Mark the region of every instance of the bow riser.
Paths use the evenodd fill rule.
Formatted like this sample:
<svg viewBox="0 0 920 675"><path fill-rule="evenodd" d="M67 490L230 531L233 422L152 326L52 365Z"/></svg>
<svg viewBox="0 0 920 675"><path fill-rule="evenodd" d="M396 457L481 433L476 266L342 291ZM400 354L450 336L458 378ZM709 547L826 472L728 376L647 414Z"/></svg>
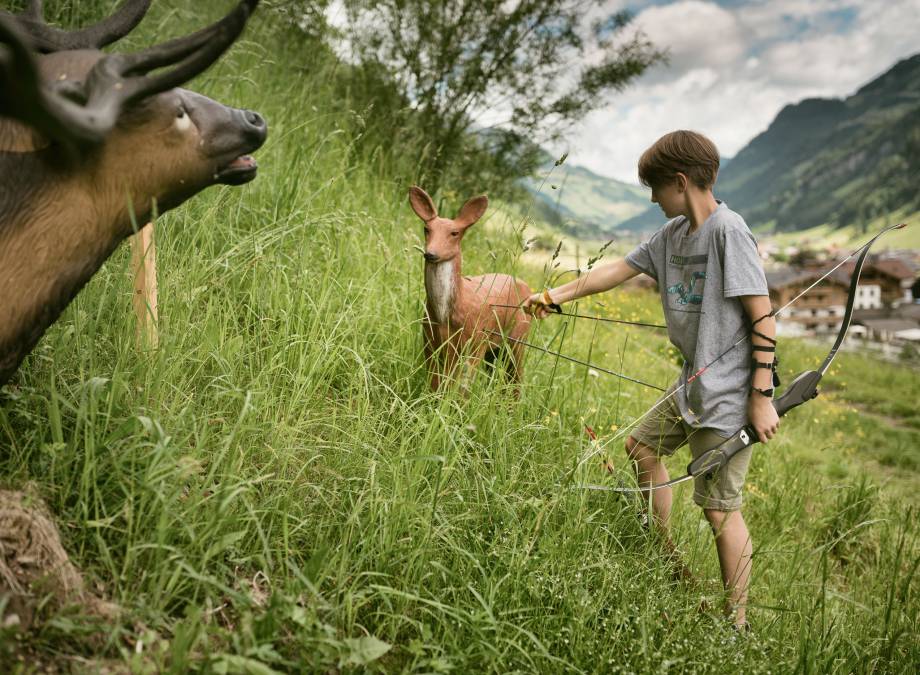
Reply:
<svg viewBox="0 0 920 675"><path fill-rule="evenodd" d="M756 434L749 426L743 428L718 446L707 451L691 462L687 468L687 475L695 477L706 473L708 478L713 473L725 465L735 454L758 441Z"/></svg>
<svg viewBox="0 0 920 675"><path fill-rule="evenodd" d="M710 474L723 466L738 452L760 441L755 430L749 426L745 426L724 442L701 455L688 465L687 473L694 477L703 474ZM788 411L813 399L818 395L817 386L823 375L817 371L806 371L797 376L787 388L783 395L773 401L774 407L780 417L784 416Z"/></svg>

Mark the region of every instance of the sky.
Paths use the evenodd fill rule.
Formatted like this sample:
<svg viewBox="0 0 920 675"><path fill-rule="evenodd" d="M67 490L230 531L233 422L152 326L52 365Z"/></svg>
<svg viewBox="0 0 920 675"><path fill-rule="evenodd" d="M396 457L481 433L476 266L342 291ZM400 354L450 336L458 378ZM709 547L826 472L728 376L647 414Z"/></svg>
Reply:
<svg viewBox="0 0 920 675"><path fill-rule="evenodd" d="M553 152L569 151L569 161L610 177L636 184L636 162L642 151L663 134L678 128L694 129L711 137L726 158L734 155L766 127L784 106L810 97L845 97L890 68L899 60L920 52L920 0L682 0L675 2L647 0L610 0L601 6L606 13L628 8L634 15L630 30L641 30L658 46L670 51L670 64L651 68L622 93L613 95L607 104L589 115Z"/></svg>

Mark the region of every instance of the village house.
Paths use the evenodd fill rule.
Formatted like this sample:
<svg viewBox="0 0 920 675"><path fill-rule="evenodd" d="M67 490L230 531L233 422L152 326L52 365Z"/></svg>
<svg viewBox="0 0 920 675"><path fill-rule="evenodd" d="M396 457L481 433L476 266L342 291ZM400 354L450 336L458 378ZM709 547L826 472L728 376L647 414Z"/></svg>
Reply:
<svg viewBox="0 0 920 675"><path fill-rule="evenodd" d="M811 335L838 331L844 313L848 295L849 277L841 270L837 270L820 284L800 297L778 317L777 330L778 335ZM818 269L801 269L786 267L766 271L769 292L772 305L777 309L786 305L816 282L825 271Z"/></svg>
<svg viewBox="0 0 920 675"><path fill-rule="evenodd" d="M876 286L880 289L882 306L895 307L903 302L910 303L914 300L912 288L920 275L917 268L907 259L897 257L880 255L871 259L864 267L860 280L860 286ZM851 261L841 269L846 270L847 274L852 274L855 268L855 262Z"/></svg>
<svg viewBox="0 0 920 675"><path fill-rule="evenodd" d="M913 287L918 283L918 271L913 261L895 256L874 256L864 265L854 301L854 318L851 333L877 341L905 340L912 341L920 337L920 305L914 305ZM781 336L834 334L839 330L845 311L855 261L850 261L802 296L778 317L777 330ZM825 273L832 264L826 262L802 267L785 267L766 270L770 298L775 308L782 307L805 291Z"/></svg>

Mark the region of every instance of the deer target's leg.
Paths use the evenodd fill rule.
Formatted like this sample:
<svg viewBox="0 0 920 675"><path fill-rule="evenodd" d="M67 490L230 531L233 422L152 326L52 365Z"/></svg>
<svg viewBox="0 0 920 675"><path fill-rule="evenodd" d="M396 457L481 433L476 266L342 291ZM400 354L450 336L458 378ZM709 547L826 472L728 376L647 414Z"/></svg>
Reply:
<svg viewBox="0 0 920 675"><path fill-rule="evenodd" d="M483 360L489 345L486 341L471 347L469 355L463 360L462 371L459 378L461 387L465 395L469 394L473 380L479 367Z"/></svg>
<svg viewBox="0 0 920 675"><path fill-rule="evenodd" d="M525 354L524 348L521 343L512 343L508 345L509 359L506 367L506 371L509 382L512 384L515 397L520 399L521 391L521 383L523 375L523 362Z"/></svg>
<svg viewBox="0 0 920 675"><path fill-rule="evenodd" d="M426 336L424 347L424 358L428 380L431 391L437 392L440 386L440 359L433 346Z"/></svg>
<svg viewBox="0 0 920 675"><path fill-rule="evenodd" d="M452 343L446 342L436 349L432 355L431 368L430 372L431 376L431 391L437 391L449 384L453 378L457 365L457 350Z"/></svg>
<svg viewBox="0 0 920 675"><path fill-rule="evenodd" d="M526 353L523 343L518 342L513 342L508 345L508 350L510 354L510 359L508 363L508 372L509 376L514 383L519 383L523 375L524 361Z"/></svg>

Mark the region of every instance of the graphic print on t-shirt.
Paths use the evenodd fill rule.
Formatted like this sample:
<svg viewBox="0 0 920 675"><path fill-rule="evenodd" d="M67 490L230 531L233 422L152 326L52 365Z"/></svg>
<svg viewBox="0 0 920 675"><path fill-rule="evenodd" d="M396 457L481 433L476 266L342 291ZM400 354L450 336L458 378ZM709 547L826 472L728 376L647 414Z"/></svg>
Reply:
<svg viewBox="0 0 920 675"><path fill-rule="evenodd" d="M667 287L668 296L676 296L675 300L677 304L683 307L690 305L698 307L702 304L704 283L707 277L705 270L709 255L682 256L674 254L669 259L669 265L683 268L680 273L684 280ZM690 266L702 267L704 269L690 270Z"/></svg>

